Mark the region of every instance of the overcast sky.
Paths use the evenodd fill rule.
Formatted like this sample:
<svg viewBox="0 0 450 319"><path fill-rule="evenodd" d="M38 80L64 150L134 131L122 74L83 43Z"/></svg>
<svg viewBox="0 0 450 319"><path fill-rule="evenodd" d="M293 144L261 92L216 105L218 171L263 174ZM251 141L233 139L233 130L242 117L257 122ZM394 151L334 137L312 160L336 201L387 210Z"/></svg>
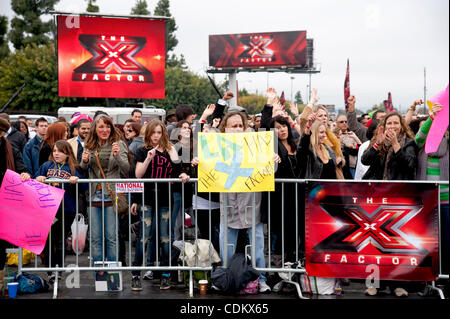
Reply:
<svg viewBox="0 0 450 319"><path fill-rule="evenodd" d="M312 87L319 89L320 103L335 104L337 108L343 108L343 87L347 58L350 58L350 92L356 96L358 108L364 109L387 99L387 93L391 91L394 107L404 110L415 100L424 97L424 68L426 68L427 97L433 95L446 87L449 81L449 0L443 0L339 0L280 0L274 1L256 0L170 0L170 9L178 27L176 35L179 42L174 53L184 54L189 69L203 76L208 65L208 35L260 32L306 30L308 38L314 38L316 64L320 66L321 72L312 76ZM273 87L280 93L284 90L287 99L291 98L291 83L293 87L293 94L300 90L306 101L309 75L294 75L294 81L289 73L259 73L238 73L239 88L245 88L251 92L265 92L268 86ZM96 0L102 14L129 14L136 0ZM57 11L84 12L87 6L85 0L60 0L56 7ZM9 0L0 0L0 14L7 15L10 19L14 16ZM152 14L158 0L147 0L149 9ZM218 81L225 79L225 75L216 74L214 78Z"/></svg>

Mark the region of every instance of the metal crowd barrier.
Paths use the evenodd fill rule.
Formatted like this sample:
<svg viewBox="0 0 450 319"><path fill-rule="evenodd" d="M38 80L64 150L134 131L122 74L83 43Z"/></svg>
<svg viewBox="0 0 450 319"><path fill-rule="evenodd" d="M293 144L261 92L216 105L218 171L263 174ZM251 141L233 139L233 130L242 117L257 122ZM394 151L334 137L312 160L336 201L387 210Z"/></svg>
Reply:
<svg viewBox="0 0 450 319"><path fill-rule="evenodd" d="M184 201L186 184L182 184L181 213L183 217L182 228L182 240L183 244L182 257L182 265L172 265L171 259L172 253L171 228L169 227L169 266L159 266L159 252L156 253L156 261L154 266L147 266L146 243L146 239L142 240L143 250L142 266L107 267L107 271L178 271L189 272L189 295L193 298L193 271L211 271L213 267L186 266L184 252L185 243L184 218ZM280 203L281 207L281 267L272 267L271 256L272 232L270 204L270 198L268 198L268 210L267 237L267 244L264 245L268 262L266 268L256 268L255 231L252 231L252 243L250 253L252 265L257 271L269 273L287 273L289 278L294 274L306 274L305 268L299 264L294 268L285 268L284 265L291 265L291 260L286 263L284 254L285 250L285 226L284 222L285 202ZM91 233L89 229L89 266L80 266L80 257L76 253L76 266L67 267L65 263L65 246L66 242L64 224L64 214L62 214L62 246L63 265L51 266L51 243L52 237L50 231L49 240L49 263L49 267L38 266L37 255L34 261L34 267L23 267L20 261L17 272L56 272L56 276L53 291L53 298L57 298L58 288L58 273L68 271L96 271L105 270L104 266L93 266ZM156 186L159 183L169 183L169 195L172 199L171 183L182 183L179 179L80 179L76 185L76 199L79 199L79 185L83 183L89 183L89 194L91 194L91 187L93 183L102 183L102 199L105 186L104 182L113 183L141 183L150 182L155 183L156 201L155 200L156 215L155 220L158 224L158 190ZM341 180L310 180L276 179L276 183L282 183L282 198L284 198L285 185L294 183L296 192L295 205L296 217L295 238L299 239L298 217L304 215L299 210L298 185L310 182L317 182L376 183L404 183L408 181L383 181L375 180L371 181ZM132 253L131 218L131 202L130 194L128 194L129 209L128 220L128 265L133 264ZM116 208L116 261L119 257L119 233L118 229L119 225L118 216ZM228 259L228 245L227 231L225 231L224 250L224 256L223 265L227 265ZM295 285L299 297L304 300L299 283L288 279L280 281ZM105 251L104 213L102 214L103 240L102 260L106 262ZM252 229L255 229L255 219L256 209L255 194L253 194ZM210 249L212 246L211 221L211 202L210 200L209 213L209 233ZM436 287L434 280L429 289L438 291L440 298L445 299L442 290ZM449 279L449 275L441 273L442 266L440 257L439 275L436 279ZM298 240L295 241L295 262L300 260ZM197 211L197 206L195 211L195 243L198 239ZM197 185L198 179L192 177L188 183L194 183L194 194L197 195ZM409 181L414 183L447 184L447 182ZM68 180L52 180L51 183L62 183L64 188ZM87 208L90 226L91 220L89 205L93 202L90 197ZM169 200L169 226L171 225L171 218L172 204ZM78 200L76 200L76 221L80 213ZM159 247L158 226L156 224L156 247ZM145 189L144 188L141 205L144 201ZM439 258L442 253L440 244L439 246ZM439 230L440 228L440 204L439 209ZM64 212L64 200L61 205ZM78 251L78 240L75 247ZM145 227L143 219L141 227ZM209 258L211 263L211 248ZM101 205L104 209L104 201ZM136 245L141 243L137 240ZM227 224L227 217L224 222ZM247 253L248 245L245 249ZM438 241L441 242L441 236Z"/></svg>

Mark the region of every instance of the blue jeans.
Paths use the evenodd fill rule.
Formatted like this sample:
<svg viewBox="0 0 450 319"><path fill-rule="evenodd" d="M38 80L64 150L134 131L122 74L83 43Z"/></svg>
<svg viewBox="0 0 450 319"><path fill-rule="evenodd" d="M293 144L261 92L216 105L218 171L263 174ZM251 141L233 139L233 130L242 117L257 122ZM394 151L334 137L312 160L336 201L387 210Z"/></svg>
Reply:
<svg viewBox="0 0 450 319"><path fill-rule="evenodd" d="M356 168L349 168L349 170L353 179L355 178Z"/></svg>
<svg viewBox="0 0 450 319"><path fill-rule="evenodd" d="M260 223L255 226L255 248L256 268L265 268L264 247L264 223ZM237 241L239 230L232 228L228 227L227 241L228 240L227 244L232 244L234 247L228 246L228 250L227 262L229 263L233 255L236 248ZM222 222L220 225L220 253L223 264L225 263L224 255L225 249L225 239L224 226ZM261 283L266 281L265 273L261 273L259 280ZM252 244L252 234L253 228L248 228L249 234L250 244Z"/></svg>
<svg viewBox="0 0 450 319"><path fill-rule="evenodd" d="M169 234L169 212L168 207L159 207L158 220L158 242L156 239L156 213L152 206L146 205L142 206L138 204L138 210L140 215L141 223L138 241L137 241L135 249L135 255L133 263L133 266L139 266L143 265L143 244L148 246L147 265L153 265L156 260L156 255L159 249L156 245L161 246L162 248L161 260L159 260L160 267L169 265L169 247L170 243ZM133 271L132 275L139 275L140 271Z"/></svg>
<svg viewBox="0 0 450 319"><path fill-rule="evenodd" d="M174 202L172 210L171 219L171 242L175 241L174 240L175 227L178 215L180 212L182 208L182 196L180 192L173 192L173 196ZM182 227L182 232L184 229L184 227Z"/></svg>
<svg viewBox="0 0 450 319"><path fill-rule="evenodd" d="M117 261L117 240L118 232L116 229L116 218L119 218L114 211L112 206L104 207L104 213L102 214L102 207L96 207L90 206L90 218L92 254L93 261L100 261L104 260L109 261ZM105 243L105 247L103 247L103 238Z"/></svg>

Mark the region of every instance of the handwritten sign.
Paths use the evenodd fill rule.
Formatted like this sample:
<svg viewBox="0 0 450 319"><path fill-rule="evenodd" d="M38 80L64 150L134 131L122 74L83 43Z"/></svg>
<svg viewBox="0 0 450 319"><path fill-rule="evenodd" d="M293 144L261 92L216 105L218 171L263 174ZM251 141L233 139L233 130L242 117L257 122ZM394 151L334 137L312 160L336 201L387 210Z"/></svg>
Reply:
<svg viewBox="0 0 450 319"><path fill-rule="evenodd" d="M266 132L246 133L199 133L198 140L198 152L199 156L198 177L198 192L251 192L274 191L274 143L273 132L267 130Z"/></svg>
<svg viewBox="0 0 450 319"><path fill-rule="evenodd" d="M144 183L116 183L116 193L142 193L144 190Z"/></svg>
<svg viewBox="0 0 450 319"><path fill-rule="evenodd" d="M64 195L64 190L44 184L32 179L22 182L19 174L7 169L0 190L0 238L5 240L15 245L26 249L36 254L40 254L44 248L51 226Z"/></svg>
<svg viewBox="0 0 450 319"><path fill-rule="evenodd" d="M449 124L449 86L447 85L446 89L438 93L427 101L429 107L433 105L433 103L440 103L442 106L442 110L437 113L429 132L427 138L425 146L425 152L428 154L435 152L438 148L445 133Z"/></svg>

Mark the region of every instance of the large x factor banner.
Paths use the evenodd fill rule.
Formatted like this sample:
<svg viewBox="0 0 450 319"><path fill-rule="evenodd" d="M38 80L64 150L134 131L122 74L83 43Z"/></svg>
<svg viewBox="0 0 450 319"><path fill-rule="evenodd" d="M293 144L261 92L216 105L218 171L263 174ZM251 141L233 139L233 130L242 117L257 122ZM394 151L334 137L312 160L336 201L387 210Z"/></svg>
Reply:
<svg viewBox="0 0 450 319"><path fill-rule="evenodd" d="M264 132L240 133L199 133L198 138L198 157L200 161L198 168L198 192L251 192L274 191L274 136L272 131L266 131Z"/></svg>
<svg viewBox="0 0 450 319"><path fill-rule="evenodd" d="M306 189L306 227L305 231L306 243L306 271L311 275L321 277L332 277L365 279L370 276L382 280L431 281L436 279L438 274L439 246L438 217L438 186L433 184L415 183L391 183L309 182Z"/></svg>
<svg viewBox="0 0 450 319"><path fill-rule="evenodd" d="M58 68L59 96L82 97L132 98L165 98L165 22L161 20L129 19L59 15L57 20L58 40Z"/></svg>
<svg viewBox="0 0 450 319"><path fill-rule="evenodd" d="M239 34L209 35L209 65L213 67L222 68L253 67L263 67L302 66L307 64L307 50L306 31L291 31L287 32L273 32L259 33Z"/></svg>

